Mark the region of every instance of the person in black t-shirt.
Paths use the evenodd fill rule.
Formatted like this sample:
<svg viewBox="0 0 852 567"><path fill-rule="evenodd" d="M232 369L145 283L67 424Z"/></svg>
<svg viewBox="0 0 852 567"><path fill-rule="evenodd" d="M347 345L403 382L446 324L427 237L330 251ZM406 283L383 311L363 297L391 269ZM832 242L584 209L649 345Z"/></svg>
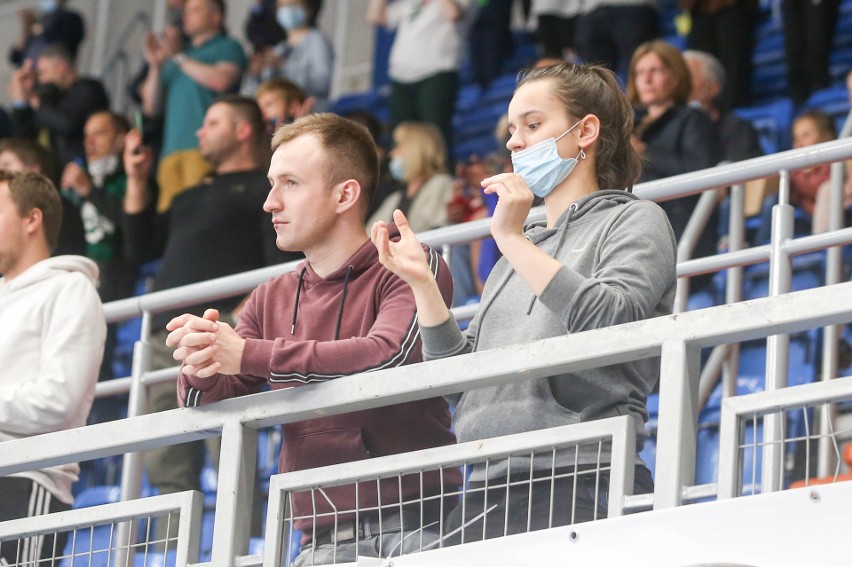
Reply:
<svg viewBox="0 0 852 567"><path fill-rule="evenodd" d="M262 115L255 101L249 98L229 95L218 99L207 110L203 124L197 133L201 155L214 165L216 174L176 196L169 210L157 216L151 202L149 188L152 152L143 146L139 132L131 131L126 140L124 158L128 182L125 203L125 234L128 251L140 263L162 255L161 264L154 281L154 291L190 284L296 259L302 256L280 251L275 244L276 236L268 214L262 209L269 187L266 172L269 161L269 149ZM145 457L149 480L162 494L199 489L199 476L204 460L204 444L195 442L148 451ZM156 314L152 321L153 328L159 330L151 337L154 368L166 368L175 365L171 350L165 346L165 323L187 309ZM174 383L166 383L150 389L149 412L177 408ZM234 323L242 303L238 296L209 303Z"/></svg>

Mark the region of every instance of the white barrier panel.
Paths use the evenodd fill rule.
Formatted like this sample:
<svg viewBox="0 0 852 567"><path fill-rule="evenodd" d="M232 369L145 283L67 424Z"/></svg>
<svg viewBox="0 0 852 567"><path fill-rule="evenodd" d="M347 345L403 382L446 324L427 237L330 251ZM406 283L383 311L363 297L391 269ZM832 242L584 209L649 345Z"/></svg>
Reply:
<svg viewBox="0 0 852 567"><path fill-rule="evenodd" d="M549 566L642 567L679 567L705 565L794 567L811 566L848 566L850 562L848 521L852 507L852 483L840 483L717 502L692 505L514 536L396 558L391 562L394 567L433 566L450 567L465 567L479 565L515 567L521 565ZM391 565L375 561L358 565Z"/></svg>

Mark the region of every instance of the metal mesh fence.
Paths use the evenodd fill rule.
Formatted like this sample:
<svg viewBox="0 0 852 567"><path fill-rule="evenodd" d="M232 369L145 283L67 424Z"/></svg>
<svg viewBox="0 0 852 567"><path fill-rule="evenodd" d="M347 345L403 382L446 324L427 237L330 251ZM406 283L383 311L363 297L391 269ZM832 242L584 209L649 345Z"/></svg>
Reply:
<svg viewBox="0 0 852 567"><path fill-rule="evenodd" d="M621 502L627 483L624 467L614 470L610 459L612 442L599 436L583 443L571 439L523 449L508 446L477 455L476 442L459 445L440 462L411 453L405 466L401 466L402 456L388 457L388 470L381 470L381 458L315 470L314 479L299 472L272 477L266 541L268 548L265 565L310 565L352 562L361 557L391 557L608 517L612 483L619 484L614 496ZM374 471L357 472L359 465L365 464ZM544 431L521 435L531 440ZM487 440L497 447L504 438ZM629 485L632 492L633 471L629 471ZM418 452L425 456L433 450ZM619 451L625 446L622 439Z"/></svg>
<svg viewBox="0 0 852 567"><path fill-rule="evenodd" d="M168 565L185 565L193 556L190 550L197 547L200 495L196 493L184 493L115 504L111 504L0 523L0 565L7 567L158 567ZM128 537L119 536L121 524L129 524Z"/></svg>

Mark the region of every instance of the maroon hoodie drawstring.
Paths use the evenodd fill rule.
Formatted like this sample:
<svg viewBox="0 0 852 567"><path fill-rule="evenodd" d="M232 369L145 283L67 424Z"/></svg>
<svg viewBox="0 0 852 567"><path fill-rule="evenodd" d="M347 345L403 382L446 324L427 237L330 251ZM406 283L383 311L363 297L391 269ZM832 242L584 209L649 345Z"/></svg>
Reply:
<svg viewBox="0 0 852 567"><path fill-rule="evenodd" d="M291 335L294 335L297 318L298 309L301 291L302 289L304 276L307 269L307 267L303 267L299 277L296 295L294 307L292 323L291 328Z"/></svg>
<svg viewBox="0 0 852 567"><path fill-rule="evenodd" d="M346 275L344 281L338 316L337 319L334 337L334 340L338 340L340 328L342 320L345 299L346 299L348 288L348 284L350 277L350 275L354 268L350 264L347 269Z"/></svg>

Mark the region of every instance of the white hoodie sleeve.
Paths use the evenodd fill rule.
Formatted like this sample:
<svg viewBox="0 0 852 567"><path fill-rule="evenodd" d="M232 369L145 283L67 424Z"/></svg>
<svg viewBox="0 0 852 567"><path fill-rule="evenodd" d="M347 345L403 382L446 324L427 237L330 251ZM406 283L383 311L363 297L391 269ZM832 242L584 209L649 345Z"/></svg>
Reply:
<svg viewBox="0 0 852 567"><path fill-rule="evenodd" d="M13 435L32 435L85 425L93 399L104 348L106 328L102 305L93 284L82 274L73 273L50 279L55 288L43 296L43 304L31 306L31 317L40 317L41 339L38 344L20 344L20 357L29 359L23 376L20 372L9 380L0 380L0 431Z"/></svg>

